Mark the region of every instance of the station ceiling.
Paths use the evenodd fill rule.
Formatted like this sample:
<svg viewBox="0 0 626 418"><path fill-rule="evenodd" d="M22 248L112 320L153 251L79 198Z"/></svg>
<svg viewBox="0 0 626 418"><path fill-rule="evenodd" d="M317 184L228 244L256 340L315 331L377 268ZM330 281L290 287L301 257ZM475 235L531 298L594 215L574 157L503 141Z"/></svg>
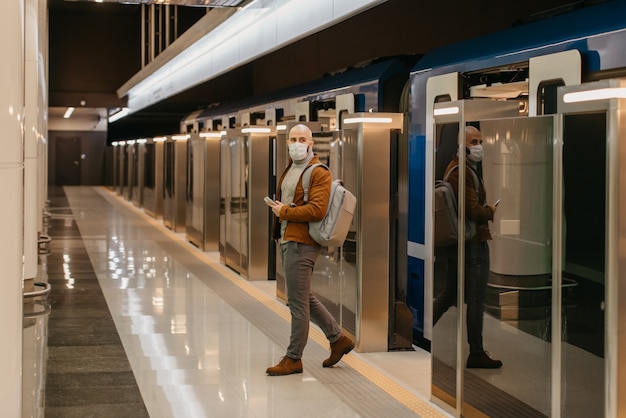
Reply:
<svg viewBox="0 0 626 418"><path fill-rule="evenodd" d="M108 126L108 140L176 133L182 118L191 112L217 104L263 94L322 78L326 74L337 72L380 57L423 54L432 48L505 29L509 27L601 1L543 0L527 0L523 2L481 1L475 2L447 1L388 0L381 4L329 28L295 41L289 45L140 111ZM141 4L162 4L160 0L104 0L100 4L92 0L48 0L49 14L49 107L56 108L71 106L98 109L123 107L126 99L117 97L117 90L142 69ZM169 4L176 5L178 35L188 30L213 7L231 7L245 4L246 0L171 0Z"/></svg>

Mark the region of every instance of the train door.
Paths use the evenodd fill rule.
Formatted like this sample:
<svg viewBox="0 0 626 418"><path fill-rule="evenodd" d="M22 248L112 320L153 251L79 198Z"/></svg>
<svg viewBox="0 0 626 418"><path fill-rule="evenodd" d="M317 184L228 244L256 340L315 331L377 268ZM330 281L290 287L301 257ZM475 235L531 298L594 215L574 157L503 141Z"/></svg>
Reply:
<svg viewBox="0 0 626 418"><path fill-rule="evenodd" d="M216 251L218 247L219 223L219 141L222 135L218 132L204 132L199 134L192 134L187 143L187 165L186 212L186 238L204 251Z"/></svg>
<svg viewBox="0 0 626 418"><path fill-rule="evenodd" d="M113 174L112 191L117 192L119 185L119 162L120 148L117 142L113 142Z"/></svg>
<svg viewBox="0 0 626 418"><path fill-rule="evenodd" d="M135 206L142 207L143 205L144 178L145 152L146 148L145 147L146 139L136 140L135 149L135 164L133 184L132 201Z"/></svg>
<svg viewBox="0 0 626 418"><path fill-rule="evenodd" d="M156 137L147 141L145 145L144 172L144 211L149 215L157 219L162 217L163 207L163 152L163 143L166 137Z"/></svg>
<svg viewBox="0 0 626 418"><path fill-rule="evenodd" d="M269 236L268 209L263 199L270 193L269 186L271 169L273 162L271 151L275 133L272 127L249 127L227 130L220 142L220 229L220 258L228 266L250 280L266 280L274 277L274 271L270 271L269 248L272 244Z"/></svg>
<svg viewBox="0 0 626 418"><path fill-rule="evenodd" d="M622 320L626 317L626 295L624 283L626 263L626 198L623 192L626 187L626 82L623 78L558 88L558 112L561 118L556 142L559 155L555 168L562 176L562 182L555 184L555 199L559 204L555 213L555 222L562 239L554 244L562 250L554 253L561 258L562 267L555 275L554 283L566 286L573 281L578 284L571 293L554 300L564 313L554 321L563 330L560 347L556 352L554 369L558 372L554 391L556 410L564 417L600 416L613 417L620 416L625 409L623 383L626 377L624 362L626 350L626 331Z"/></svg>
<svg viewBox="0 0 626 418"><path fill-rule="evenodd" d="M120 147L119 153L119 184L117 192L120 196L124 196L125 191L128 186L128 147L125 141L120 141L118 146Z"/></svg>
<svg viewBox="0 0 626 418"><path fill-rule="evenodd" d="M482 241L487 235L481 235L468 244L463 237L459 237L458 244L434 249L434 289L432 341L432 394L435 399L451 406L465 416L471 411L489 416L551 416L553 404L554 337L567 330L554 330L554 318L568 315L566 309L555 312L554 300L568 294L575 281L558 282L554 278L560 275L559 248L560 234L555 232L554 221L558 222L558 195L553 192L560 184L554 138L558 125L556 116L518 117L519 107L516 102L468 101L454 101L434 105L434 147L442 152L450 140L461 154L466 152L464 127L470 125L479 128L482 134L484 157L475 167L487 193L485 204L490 205L499 200L493 221L489 222L492 240ZM470 345L477 345L476 338L484 349L489 350L506 365L500 371L474 366L470 360ZM456 268L476 259L472 251L484 242L487 248L488 269L484 283L466 268ZM465 192L457 195L459 230L463 230L466 219ZM459 190L465 190L467 182L466 159L459 159ZM473 297L480 294L483 299Z"/></svg>
<svg viewBox="0 0 626 418"><path fill-rule="evenodd" d="M187 170L186 168L187 160L186 145L187 135L175 135L164 141L164 156L163 199L163 221L165 226L176 232L185 232L185 190Z"/></svg>
<svg viewBox="0 0 626 418"><path fill-rule="evenodd" d="M204 139L195 134L191 134L190 138L187 142L187 172L185 197L186 205L186 213L185 232L187 240L203 250L204 210L204 194L205 146Z"/></svg>
<svg viewBox="0 0 626 418"><path fill-rule="evenodd" d="M126 142L128 162L128 181L124 197L129 201L133 201L133 193L136 187L137 183L137 173L138 157L136 141L134 140L130 140Z"/></svg>

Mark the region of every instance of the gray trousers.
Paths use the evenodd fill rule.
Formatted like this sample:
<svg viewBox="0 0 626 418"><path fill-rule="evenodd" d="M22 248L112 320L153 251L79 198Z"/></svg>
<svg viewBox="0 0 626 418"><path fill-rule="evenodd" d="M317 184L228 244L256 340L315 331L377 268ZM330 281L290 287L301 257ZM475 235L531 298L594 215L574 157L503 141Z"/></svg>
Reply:
<svg viewBox="0 0 626 418"><path fill-rule="evenodd" d="M341 335L341 331L336 321L325 307L311 291L311 281L313 269L320 252L320 247L293 242L286 242L281 245L281 257L286 282L288 303L291 315L291 333L290 342L287 352L287 356L293 359L300 359L308 338L310 320L320 327L331 343L337 341Z"/></svg>

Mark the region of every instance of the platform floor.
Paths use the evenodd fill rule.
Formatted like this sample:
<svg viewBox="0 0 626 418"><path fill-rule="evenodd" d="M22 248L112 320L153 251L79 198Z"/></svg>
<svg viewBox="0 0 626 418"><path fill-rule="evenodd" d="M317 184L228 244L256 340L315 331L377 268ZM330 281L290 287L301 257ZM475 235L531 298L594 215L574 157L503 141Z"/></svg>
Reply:
<svg viewBox="0 0 626 418"><path fill-rule="evenodd" d="M35 368L46 375L34 389L25 388L24 402L42 403L38 416L55 417L295 417L443 417L450 416L430 401L430 354L418 348L413 352L350 353L334 368L322 368L321 363L328 354L328 344L320 330L313 325L303 359L304 373L270 378L264 370L284 356L289 336L289 309L275 297L275 281L250 282L219 263L219 254L202 252L187 242L183 234L173 232L105 187L63 187L63 192L51 193L51 252L41 266L52 285L49 315L30 328L41 337L37 347L25 342L25 350L44 353L43 362Z"/></svg>

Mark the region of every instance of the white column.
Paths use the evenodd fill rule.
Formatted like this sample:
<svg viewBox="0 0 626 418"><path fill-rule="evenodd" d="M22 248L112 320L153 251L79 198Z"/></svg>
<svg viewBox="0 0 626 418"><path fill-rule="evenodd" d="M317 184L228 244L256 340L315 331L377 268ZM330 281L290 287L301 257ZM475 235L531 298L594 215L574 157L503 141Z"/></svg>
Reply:
<svg viewBox="0 0 626 418"><path fill-rule="evenodd" d="M38 246L37 242L39 237L38 228L38 217L42 216L38 211L38 174L37 163L39 128L39 58L39 37L38 33L39 23L39 15L38 0L25 0L24 41L24 82L25 90L24 105L25 113L24 124L25 128L24 133L24 270L25 290L32 286L37 273Z"/></svg>
<svg viewBox="0 0 626 418"><path fill-rule="evenodd" d="M40 58L39 62L40 80L44 80L40 84L41 99L39 116L40 118L41 136L39 142L38 156L39 162L39 181L40 201L39 206L41 210L40 214L42 215L48 198L48 107L49 103L47 87L49 78L48 74L49 62L49 41L48 37L49 29L48 0L40 0L39 5L39 29L39 44Z"/></svg>
<svg viewBox="0 0 626 418"><path fill-rule="evenodd" d="M0 403L3 417L21 417L22 320L23 236L23 151L24 56L23 52L24 44L23 37L24 11L23 0L1 0L0 5L0 25L3 35L0 39L0 83L2 84L0 98L0 179L0 195L3 201L0 207L0 219L2 223L2 240L0 240L0 265L2 269L0 299L0 331L3 339L0 345L0 368L2 375L0 382Z"/></svg>
<svg viewBox="0 0 626 418"><path fill-rule="evenodd" d="M42 191L41 145L43 141L45 125L45 116L47 112L45 58L47 54L47 24L47 0L24 0L24 172L24 292L33 291L35 281L43 281L38 270L38 246L37 241L43 230L43 208L44 202ZM22 417L43 417L43 405L45 369L46 321L41 318L32 318L23 321L22 372ZM25 299L32 303L33 299Z"/></svg>
<svg viewBox="0 0 626 418"><path fill-rule="evenodd" d="M47 65L48 63L48 0L39 0L38 5L39 9L38 20L38 111L38 126L39 132L37 144L38 189L37 204L37 231L43 231L43 215L47 198L47 185L45 173L47 169L47 162L43 159L47 157L46 153L47 147L48 93L47 91L48 81Z"/></svg>

